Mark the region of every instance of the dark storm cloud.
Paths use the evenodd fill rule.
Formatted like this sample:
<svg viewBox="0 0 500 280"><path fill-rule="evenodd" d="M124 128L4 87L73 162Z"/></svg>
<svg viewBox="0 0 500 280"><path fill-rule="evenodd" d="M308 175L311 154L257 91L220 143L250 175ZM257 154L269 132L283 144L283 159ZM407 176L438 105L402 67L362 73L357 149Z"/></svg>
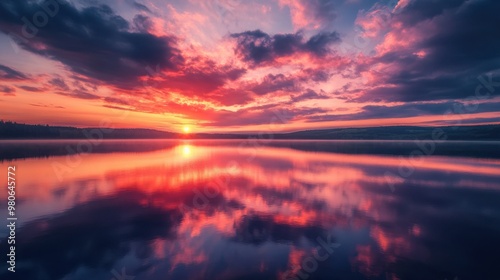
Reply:
<svg viewBox="0 0 500 280"><path fill-rule="evenodd" d="M175 38L159 37L143 32L132 32L127 21L114 13L110 7L103 5L96 7L87 7L80 10L69 3L61 1L47 1L53 5L45 4L40 5L34 1L6 1L0 2L0 30L7 34L11 34L18 44L26 50L63 63L73 71L83 75L120 86L129 86L135 81L137 77L147 75L146 67L159 65L162 69L174 69L182 62L182 58L175 46Z"/></svg>
<svg viewBox="0 0 500 280"><path fill-rule="evenodd" d="M237 39L236 53L241 56L245 60L257 64L274 61L276 58L288 56L298 52L309 53L319 57L325 55L329 50L329 45L340 42L340 35L336 32L323 32L315 35L306 41L300 32L293 34L279 34L271 36L260 30L253 31L247 31L240 33L231 34L231 37Z"/></svg>
<svg viewBox="0 0 500 280"><path fill-rule="evenodd" d="M500 18L497 13L500 9L500 2L491 0L471 1L460 0L444 1L418 0L410 2L398 15L394 16L394 20L401 25L401 30L416 30L409 35L420 39L411 45L403 49L397 48L390 50L369 63L382 63L391 65L400 71L386 75L382 74L382 78L377 80L376 87L360 97L357 101L361 102L382 100L389 101L415 101L457 99L466 98L474 95L477 87L482 84L478 77L483 76L485 80L490 80L484 75L500 70ZM498 92L499 80L498 73L493 80ZM425 55L420 57L414 53L424 51ZM400 38L403 42L406 38Z"/></svg>
<svg viewBox="0 0 500 280"><path fill-rule="evenodd" d="M27 79L27 76L24 74L16 70L4 65L0 64L0 80L22 80Z"/></svg>

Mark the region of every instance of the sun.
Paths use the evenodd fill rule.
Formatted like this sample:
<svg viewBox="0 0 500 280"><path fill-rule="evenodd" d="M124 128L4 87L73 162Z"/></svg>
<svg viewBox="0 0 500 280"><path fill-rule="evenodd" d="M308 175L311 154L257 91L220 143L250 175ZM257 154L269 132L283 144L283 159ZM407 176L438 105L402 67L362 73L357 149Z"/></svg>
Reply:
<svg viewBox="0 0 500 280"><path fill-rule="evenodd" d="M184 126L183 128L183 132L187 134L188 133L190 133L190 129L191 130L189 126Z"/></svg>

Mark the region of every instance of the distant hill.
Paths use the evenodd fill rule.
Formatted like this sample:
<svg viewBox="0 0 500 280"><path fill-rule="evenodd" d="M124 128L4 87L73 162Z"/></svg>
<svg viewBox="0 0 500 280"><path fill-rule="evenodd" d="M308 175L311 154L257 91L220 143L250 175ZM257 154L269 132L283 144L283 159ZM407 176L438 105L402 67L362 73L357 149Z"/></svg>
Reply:
<svg viewBox="0 0 500 280"><path fill-rule="evenodd" d="M31 125L0 121L0 139L84 139L97 130L103 131L103 139L166 139L179 138L202 139L241 139L252 138L275 139L284 139L353 140L399 140L432 139L432 134L437 130L441 130L446 136L446 140L469 140L500 141L500 125L463 126L457 127L428 127L406 126L371 127L361 128L342 128L315 130L310 130L287 133L266 133L259 136L259 134L232 134L200 133L187 135L149 129L115 129L81 128L59 126L37 125ZM95 135L91 137L99 137Z"/></svg>
<svg viewBox="0 0 500 280"><path fill-rule="evenodd" d="M120 129L80 128L59 126L37 125L20 124L13 122L8 122L0 121L0 139L83 139L96 130L103 132L103 138L108 139L150 139L175 138L180 136L174 133L148 129Z"/></svg>
<svg viewBox="0 0 500 280"><path fill-rule="evenodd" d="M500 125L482 125L480 126L428 127L406 126L373 127L361 128L346 128L319 130L315 130L301 131L279 135L277 138L290 139L348 139L371 140L399 140L432 139L432 133L442 131L448 140L500 140Z"/></svg>

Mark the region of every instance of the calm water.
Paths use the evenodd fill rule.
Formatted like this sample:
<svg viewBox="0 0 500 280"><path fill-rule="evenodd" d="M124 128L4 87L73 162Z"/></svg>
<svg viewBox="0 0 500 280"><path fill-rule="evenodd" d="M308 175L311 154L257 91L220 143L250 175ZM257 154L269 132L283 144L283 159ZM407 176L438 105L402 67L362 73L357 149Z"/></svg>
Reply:
<svg viewBox="0 0 500 280"><path fill-rule="evenodd" d="M126 280L159 279L385 279L500 279L498 264L500 249L500 143L448 143L420 147L412 142L275 141L268 144L240 140L236 141L109 141L93 144L77 142L0 142L1 182L5 186L7 166L16 165L17 195L16 273L6 272L6 226L0 227L0 279L66 279ZM0 192L1 217L6 217L7 189ZM91 149L91 153L69 154L79 146L83 150Z"/></svg>

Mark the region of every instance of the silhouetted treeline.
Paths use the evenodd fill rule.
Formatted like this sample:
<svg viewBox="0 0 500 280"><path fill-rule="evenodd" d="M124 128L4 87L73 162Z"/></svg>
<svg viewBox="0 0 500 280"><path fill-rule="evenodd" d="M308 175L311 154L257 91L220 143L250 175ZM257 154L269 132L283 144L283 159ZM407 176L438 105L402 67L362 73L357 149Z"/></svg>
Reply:
<svg viewBox="0 0 500 280"><path fill-rule="evenodd" d="M151 139L172 138L177 136L173 133L147 129L132 129L86 128L84 129L80 128L59 126L37 125L21 124L8 121L0 121L0 139L73 139L96 138L101 137L99 133L102 133L102 138L107 139ZM101 131L96 133L96 131Z"/></svg>
<svg viewBox="0 0 500 280"><path fill-rule="evenodd" d="M500 140L500 125L480 125L478 126L454 126L432 127L404 126L371 127L361 128L342 128L319 130L300 131L296 132L277 135L276 139L324 139L367 140L433 140L433 135L437 135L439 139L450 140L464 140L485 141Z"/></svg>
<svg viewBox="0 0 500 280"><path fill-rule="evenodd" d="M31 125L0 121L0 139L81 139L102 137L94 133L101 130L103 139L166 139L179 138L202 139L253 139L264 142L271 139L297 139L340 140L431 140L436 130L440 131L442 138L448 140L500 141L500 125L461 126L447 127L433 127L399 126L358 128L340 128L317 130L310 130L287 133L275 133L271 132L248 134L195 133L187 135L149 129L131 129L81 128L43 125Z"/></svg>

